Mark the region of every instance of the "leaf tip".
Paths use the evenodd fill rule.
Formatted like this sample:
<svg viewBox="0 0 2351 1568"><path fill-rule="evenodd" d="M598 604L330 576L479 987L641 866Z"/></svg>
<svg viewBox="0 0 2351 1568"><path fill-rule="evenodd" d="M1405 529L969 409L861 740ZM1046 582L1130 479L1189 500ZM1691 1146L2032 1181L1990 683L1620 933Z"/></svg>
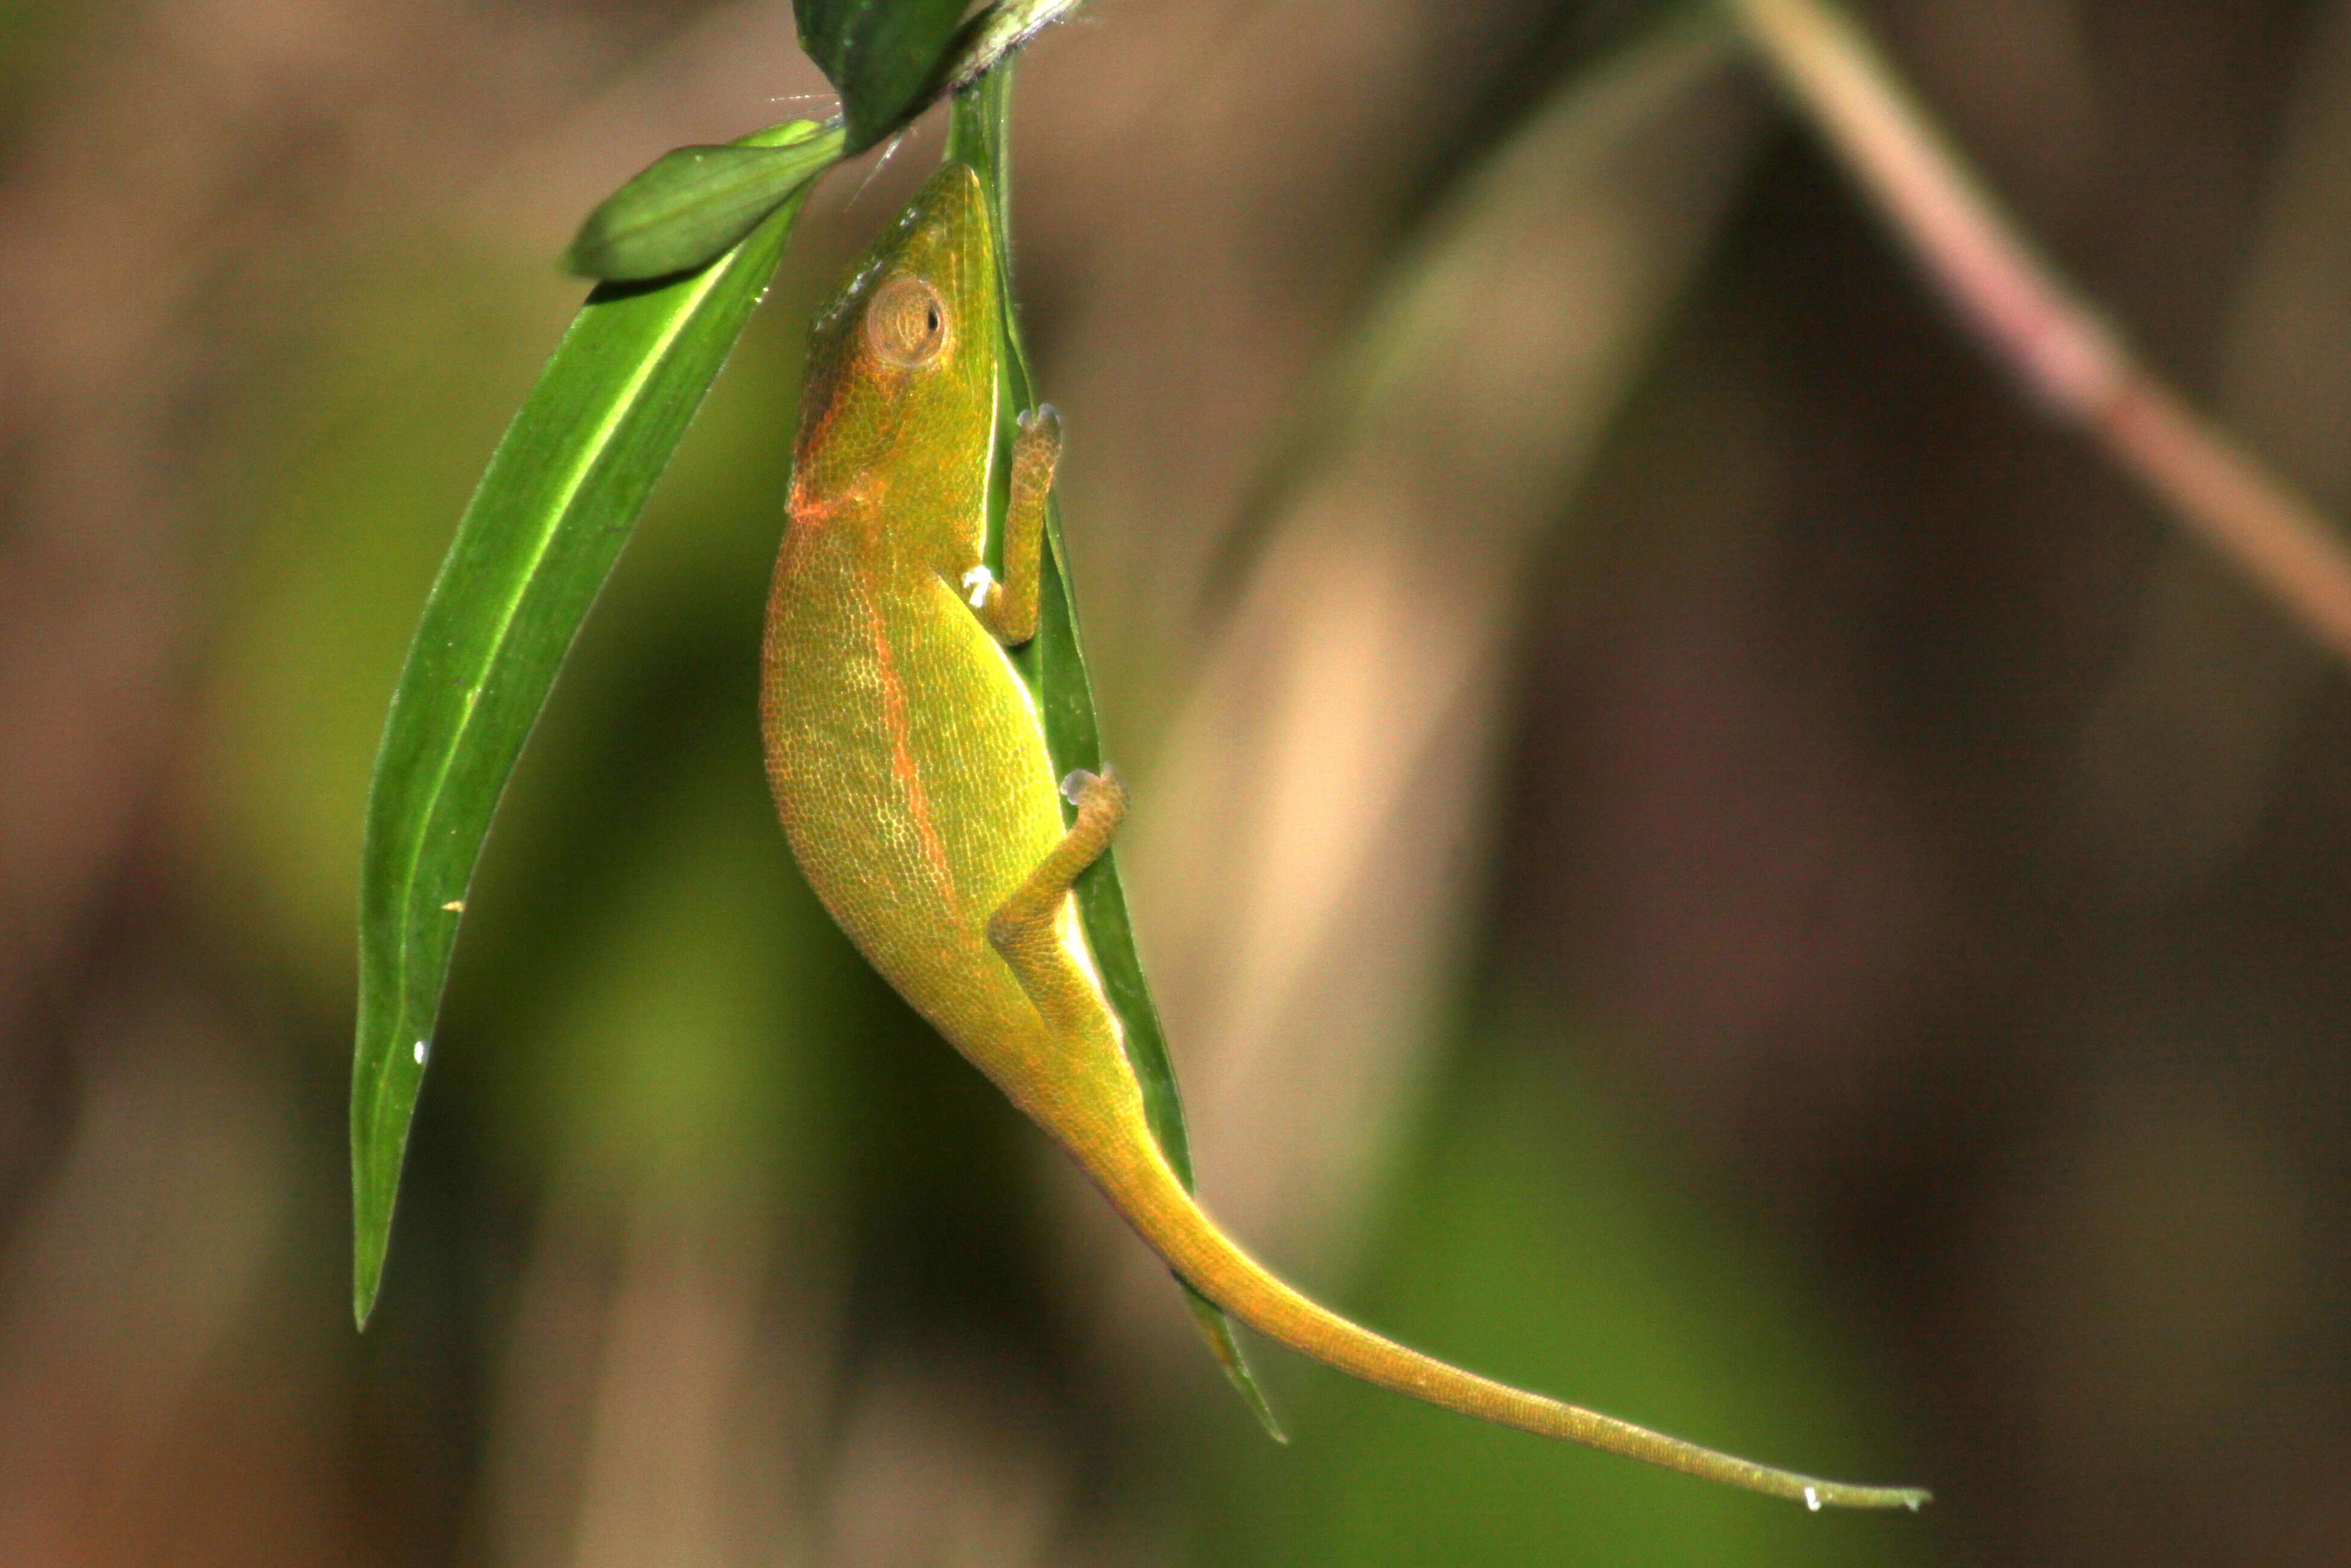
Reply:
<svg viewBox="0 0 2351 1568"><path fill-rule="evenodd" d="M351 1137L353 1271L353 1308L356 1325L364 1331L380 1293L404 1148L407 1119L413 1107L415 1077L408 1077L406 1092L390 1113L394 1130L387 1133L383 1096L391 1086L387 1082L405 1064L389 1053L370 1053L362 1050L360 1062L375 1058L375 1071L355 1071ZM423 1041L416 1047L417 1073L422 1073Z"/></svg>
<svg viewBox="0 0 2351 1568"><path fill-rule="evenodd" d="M353 1312L355 1330L363 1333L368 1326L375 1305L378 1292L379 1277L371 1277L363 1271L354 1271Z"/></svg>
<svg viewBox="0 0 2351 1568"><path fill-rule="evenodd" d="M369 1201L362 1189L355 1189L352 1308L356 1330L365 1332L379 1298L388 1236L388 1215L371 1212L381 1207Z"/></svg>
<svg viewBox="0 0 2351 1568"><path fill-rule="evenodd" d="M1288 1447L1290 1439L1246 1362L1239 1360L1237 1346L1234 1359L1223 1366L1228 1378L1253 1416L1265 1435L1278 1445Z"/></svg>
<svg viewBox="0 0 2351 1568"><path fill-rule="evenodd" d="M582 229L558 256L556 264L558 270L566 275L591 281L602 281L601 247L590 236L589 225Z"/></svg>

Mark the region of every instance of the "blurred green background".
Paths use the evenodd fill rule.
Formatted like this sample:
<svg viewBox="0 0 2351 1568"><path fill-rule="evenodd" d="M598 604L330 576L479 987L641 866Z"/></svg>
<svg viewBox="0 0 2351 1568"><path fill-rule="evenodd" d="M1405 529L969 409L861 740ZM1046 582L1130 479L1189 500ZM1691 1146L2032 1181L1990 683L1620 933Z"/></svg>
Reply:
<svg viewBox="0 0 2351 1568"><path fill-rule="evenodd" d="M1063 495L1109 747L1138 793L1124 867L1188 1096L1207 1205L1283 1271L1383 1329L1478 1368L1776 1463L1938 1490L1919 1519L1815 1515L1431 1412L1261 1349L1292 1445L1266 1443L1196 1341L1172 1285L1053 1153L858 965L792 873L759 778L753 676L808 310L936 153L932 121L877 172L833 175L586 631L507 802L469 915L376 1323L350 1330L345 1121L360 808L397 664L459 507L580 292L549 265L585 209L660 151L783 118L820 88L780 0L678 5L632 0L5 0L0 32L0 1562L15 1564L956 1565L2327 1563L2351 1560L2351 687L2079 441L2021 405L1705 16L1607 0L1103 0L1026 57L1017 118L1017 267L1040 382L1071 427ZM2061 263L2170 371L2339 515L2351 510L2351 15L2344 0L1886 0L1860 13Z"/></svg>

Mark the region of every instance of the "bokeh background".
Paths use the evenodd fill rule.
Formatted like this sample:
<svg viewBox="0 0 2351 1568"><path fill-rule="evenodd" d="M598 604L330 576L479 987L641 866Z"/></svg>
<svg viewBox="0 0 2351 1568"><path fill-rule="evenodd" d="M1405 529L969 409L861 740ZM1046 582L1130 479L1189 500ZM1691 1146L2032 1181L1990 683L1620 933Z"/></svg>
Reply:
<svg viewBox="0 0 2351 1568"><path fill-rule="evenodd" d="M1292 1446L1270 1445L1218 1381L1163 1274L1033 1133L865 974L799 884L762 799L752 683L808 309L936 152L936 129L830 181L585 632L507 802L468 918L377 1322L350 1328L344 1141L359 824L373 747L403 646L465 494L580 293L549 265L580 214L655 153L816 108L784 0L4 0L0 42L0 1563L640 1565L2336 1564L2351 1559L2351 685L2077 438L2039 418L1921 288L1844 182L1705 16L1604 0L1103 0L1024 60L1016 139L1019 281L1041 382L1071 421L1063 497L1110 749L1138 793L1123 862L1188 1095L1208 1205L1283 1270L1381 1327L1484 1370L1779 1463L1938 1490L1920 1518L1816 1516L1421 1409L1261 1349ZM1886 0L1860 13L2062 265L2168 370L2338 514L2351 512L2351 6L2341 0Z"/></svg>

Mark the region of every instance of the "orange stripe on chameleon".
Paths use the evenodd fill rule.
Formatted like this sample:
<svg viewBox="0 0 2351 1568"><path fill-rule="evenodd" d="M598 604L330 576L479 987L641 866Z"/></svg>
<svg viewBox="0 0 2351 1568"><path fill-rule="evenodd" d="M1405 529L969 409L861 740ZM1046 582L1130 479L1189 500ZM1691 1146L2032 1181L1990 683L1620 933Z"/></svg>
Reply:
<svg viewBox="0 0 2351 1568"><path fill-rule="evenodd" d="M908 701L885 622L878 610L865 595L860 584L859 603L864 613L875 657L883 706L883 724L892 742L892 770L906 792L908 814L948 907L960 911L958 892L944 841L937 830L932 806L912 747Z"/></svg>

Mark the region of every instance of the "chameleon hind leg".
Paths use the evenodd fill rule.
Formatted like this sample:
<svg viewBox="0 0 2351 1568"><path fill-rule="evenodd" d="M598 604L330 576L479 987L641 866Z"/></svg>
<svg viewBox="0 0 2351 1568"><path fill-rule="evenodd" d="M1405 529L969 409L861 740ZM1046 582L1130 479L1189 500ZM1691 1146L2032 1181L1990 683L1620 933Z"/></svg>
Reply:
<svg viewBox="0 0 2351 1568"><path fill-rule="evenodd" d="M1126 810L1126 791L1113 777L1078 771L1064 780L1063 791L1078 808L1074 823L987 921L986 935L1039 1013L1044 1030L1040 1044L1047 1058L1032 1064L1039 1086L1068 1103L1089 1124L1098 1120L1104 1092L1120 1099L1134 1092L1116 1019L1107 1008L1098 977L1063 935L1070 894L1077 877L1106 851ZM1040 1106L1031 1111L1064 1138L1079 1132Z"/></svg>
<svg viewBox="0 0 2351 1568"><path fill-rule="evenodd" d="M1062 838L991 916L987 936L1057 1034L1085 1014L1100 1011L1096 984L1076 963L1061 940L1060 917L1077 877L1106 851L1126 810L1126 793L1114 776L1079 771L1065 779L1063 790L1078 809L1076 819Z"/></svg>
<svg viewBox="0 0 2351 1568"><path fill-rule="evenodd" d="M963 580L969 602L985 627L1006 646L1018 646L1032 639L1038 630L1044 522L1062 443L1061 416L1049 403L1020 415L1013 444L1010 496L1004 526L1003 581L991 581L983 566L967 573Z"/></svg>

